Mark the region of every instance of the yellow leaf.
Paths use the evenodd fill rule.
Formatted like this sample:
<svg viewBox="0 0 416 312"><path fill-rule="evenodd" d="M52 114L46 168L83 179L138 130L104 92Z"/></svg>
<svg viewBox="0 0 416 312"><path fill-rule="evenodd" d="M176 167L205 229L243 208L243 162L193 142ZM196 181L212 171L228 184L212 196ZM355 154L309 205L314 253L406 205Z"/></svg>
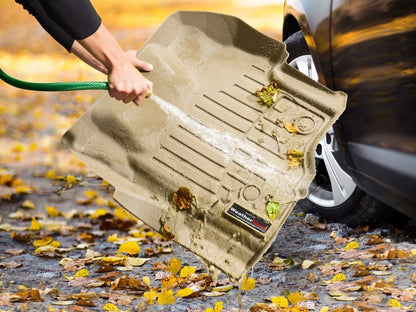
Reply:
<svg viewBox="0 0 416 312"><path fill-rule="evenodd" d="M22 208L27 209L36 209L36 208L35 204L31 201L29 200L25 200L21 205Z"/></svg>
<svg viewBox="0 0 416 312"><path fill-rule="evenodd" d="M36 142L32 142L29 147L29 150L32 151L32 152L37 150L37 143Z"/></svg>
<svg viewBox="0 0 416 312"><path fill-rule="evenodd" d="M132 255L137 255L140 253L141 249L137 242L129 241L125 243L121 244L117 252L118 253L124 253L122 252Z"/></svg>
<svg viewBox="0 0 416 312"><path fill-rule="evenodd" d="M58 241L52 241L48 246L56 247L57 248L61 246L61 243Z"/></svg>
<svg viewBox="0 0 416 312"><path fill-rule="evenodd" d="M283 124L286 130L291 133L299 133L299 129L297 127L294 123L284 122Z"/></svg>
<svg viewBox="0 0 416 312"><path fill-rule="evenodd" d="M113 243L116 241L117 241L118 237L117 233L113 233L115 234L108 236L108 242Z"/></svg>
<svg viewBox="0 0 416 312"><path fill-rule="evenodd" d="M80 277L84 277L89 276L89 271L86 269L82 269L80 270L74 275L76 278Z"/></svg>
<svg viewBox="0 0 416 312"><path fill-rule="evenodd" d="M112 257L100 257L94 258L102 265L114 265L112 266L119 265L124 265L126 262L126 258L123 256L116 257L114 256Z"/></svg>
<svg viewBox="0 0 416 312"><path fill-rule="evenodd" d="M256 284L255 280L252 278L247 279L247 277L245 274L244 277L241 287L241 288L243 291L247 291L251 290L255 288Z"/></svg>
<svg viewBox="0 0 416 312"><path fill-rule="evenodd" d="M213 292L227 292L231 290L232 288L233 290L233 285L223 285L225 286L220 286L216 287L211 290Z"/></svg>
<svg viewBox="0 0 416 312"><path fill-rule="evenodd" d="M84 191L84 196L88 198L89 199L94 199L98 197L98 192L96 190L92 190L91 189Z"/></svg>
<svg viewBox="0 0 416 312"><path fill-rule="evenodd" d="M181 289L177 291L176 296L180 298L187 297L193 294L194 292L193 290L188 287L187 288Z"/></svg>
<svg viewBox="0 0 416 312"><path fill-rule="evenodd" d="M28 194L32 193L33 188L29 186L24 185L20 185L15 188L16 193L23 194Z"/></svg>
<svg viewBox="0 0 416 312"><path fill-rule="evenodd" d="M109 213L110 212L106 209L102 208L95 210L90 216L91 219L97 219Z"/></svg>
<svg viewBox="0 0 416 312"><path fill-rule="evenodd" d="M171 258L169 263L168 264L165 270L175 275L180 271L182 264L181 260L180 260L176 258Z"/></svg>
<svg viewBox="0 0 416 312"><path fill-rule="evenodd" d="M325 306L321 308L320 311L321 312L328 312L329 311L329 307Z"/></svg>
<svg viewBox="0 0 416 312"><path fill-rule="evenodd" d="M72 175L67 175L66 178L66 183L68 184L72 184L77 182L77 179Z"/></svg>
<svg viewBox="0 0 416 312"><path fill-rule="evenodd" d="M161 292L158 296L158 304L161 305L166 305L175 303L175 299L173 295L173 291L171 290L167 290L169 291Z"/></svg>
<svg viewBox="0 0 416 312"><path fill-rule="evenodd" d="M95 200L96 204L100 206L104 206L107 205L107 200L105 200L105 199L101 197L97 197Z"/></svg>
<svg viewBox="0 0 416 312"><path fill-rule="evenodd" d="M304 153L302 151L295 149L291 150L288 150L287 153L287 158L289 161L288 166L291 168L299 168L302 163L304 157Z"/></svg>
<svg viewBox="0 0 416 312"><path fill-rule="evenodd" d="M149 277L148 276L144 276L142 279L143 283L148 287L149 287L151 282Z"/></svg>
<svg viewBox="0 0 416 312"><path fill-rule="evenodd" d="M416 258L416 249L412 249L411 252L412 256L415 256Z"/></svg>
<svg viewBox="0 0 416 312"><path fill-rule="evenodd" d="M53 206L45 206L45 210L47 211L48 216L52 218L54 217L58 217L62 215L61 212L60 212Z"/></svg>
<svg viewBox="0 0 416 312"><path fill-rule="evenodd" d="M274 303L278 305L279 307L284 308L288 307L288 301L285 297L281 296L277 296L279 297L273 297L272 299L272 303Z"/></svg>
<svg viewBox="0 0 416 312"><path fill-rule="evenodd" d="M287 295L289 302L293 305L295 305L300 302L305 301L305 298L303 296L300 292L292 292L294 293L290 293Z"/></svg>
<svg viewBox="0 0 416 312"><path fill-rule="evenodd" d="M192 274L196 272L196 269L193 267L189 266L185 266L185 268L184 266L180 272L180 277L186 278L187 277Z"/></svg>
<svg viewBox="0 0 416 312"><path fill-rule="evenodd" d="M169 288L177 282L177 279L172 275L170 276L168 276L162 279L161 282L163 288Z"/></svg>
<svg viewBox="0 0 416 312"><path fill-rule="evenodd" d="M206 308L204 312L215 312L214 309L210 308Z"/></svg>
<svg viewBox="0 0 416 312"><path fill-rule="evenodd" d="M116 208L117 206L117 204L110 200L107 201L107 206L110 208Z"/></svg>
<svg viewBox="0 0 416 312"><path fill-rule="evenodd" d="M310 268L315 262L310 260L304 260L302 263L302 269L304 269L305 270Z"/></svg>
<svg viewBox="0 0 416 312"><path fill-rule="evenodd" d="M156 291L152 289L152 290L149 291L144 293L144 295L147 300L149 304L154 304L156 299L157 299L158 295L157 291Z"/></svg>
<svg viewBox="0 0 416 312"><path fill-rule="evenodd" d="M43 246L49 245L53 240L54 239L50 236L47 236L42 239L38 240L37 240L33 242L33 246L37 248Z"/></svg>
<svg viewBox="0 0 416 312"><path fill-rule="evenodd" d="M345 274L341 273L339 273L335 275L332 280L334 282L342 281L346 280L346 278Z"/></svg>
<svg viewBox="0 0 416 312"><path fill-rule="evenodd" d="M127 266L133 266L131 267L141 266L145 264L151 258L137 258L129 257L127 260Z"/></svg>
<svg viewBox="0 0 416 312"><path fill-rule="evenodd" d="M394 299L389 299L387 303L388 306L391 307L400 307L402 306L400 302L398 300Z"/></svg>
<svg viewBox="0 0 416 312"><path fill-rule="evenodd" d="M135 221L139 220L134 216L124 209L122 208L116 207L114 210L115 215L119 218L121 219L125 219Z"/></svg>
<svg viewBox="0 0 416 312"><path fill-rule="evenodd" d="M111 303L107 303L103 306L103 310L106 311L119 311L116 305L115 305Z"/></svg>
<svg viewBox="0 0 416 312"><path fill-rule="evenodd" d="M37 231L41 229L41 226L39 222L34 218L32 218L31 224L29 228L28 229L28 230Z"/></svg>
<svg viewBox="0 0 416 312"><path fill-rule="evenodd" d="M345 248L346 250L350 250L359 248L359 244L355 241L351 241L350 244L349 242Z"/></svg>
<svg viewBox="0 0 416 312"><path fill-rule="evenodd" d="M221 301L217 302L216 302L214 309L214 312L221 312L223 309L223 302Z"/></svg>

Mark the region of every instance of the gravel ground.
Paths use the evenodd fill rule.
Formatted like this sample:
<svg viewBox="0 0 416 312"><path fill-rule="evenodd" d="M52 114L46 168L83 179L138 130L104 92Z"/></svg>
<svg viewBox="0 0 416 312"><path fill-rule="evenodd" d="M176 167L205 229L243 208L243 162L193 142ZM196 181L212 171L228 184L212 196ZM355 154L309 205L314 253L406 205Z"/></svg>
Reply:
<svg viewBox="0 0 416 312"><path fill-rule="evenodd" d="M353 229L341 224L325 224L313 215L303 215L295 209L286 222L270 249L249 273L247 277L256 279L256 287L252 290L242 292L242 311L248 310L260 302L270 304L270 298L299 292L309 299L298 304L307 307L309 311L319 311L323 307L334 309L338 307L355 306L360 311L365 311L362 307L365 297L375 292L381 296L378 303L365 303L375 309L367 311L393 311L398 308L388 308L388 299L400 298L402 306L408 307L415 303L416 287L416 257L410 253L416 249L415 230L403 216L399 224ZM8 300L9 304L0 305L0 309L18 311L102 311L105 303L118 301L105 296L111 293L120 295L131 294L135 296L127 305L117 304L119 311L203 311L209 307L213 308L216 302L222 301L225 311L239 311L238 286L218 297L212 297L202 294L189 298L176 298L176 303L168 305L148 305L141 290L131 290L112 291L109 286L89 288L82 286L71 286L64 275L71 276L76 272L66 272L59 263L62 257L40 257L34 254L33 238L30 242L20 242L10 238L11 231L0 231L0 253L1 282L0 303L5 303L3 299L27 287L41 290L40 295L44 302L34 302L30 300ZM108 241L108 236L117 233L119 237L128 234L122 231L110 230L99 230L103 220L93 220L87 216L89 211L101 208L94 202L87 206L77 204L75 199L80 197L86 189L97 189L101 198L111 199L111 187L102 187L100 179L85 178L83 183L70 189L62 189L62 185L55 185L44 178L36 178L38 193L19 198L12 202L1 201L3 222L15 226L29 226L31 216L42 216L44 205L52 205L62 212L76 208L82 218L65 219L64 217L53 218L54 221L65 221L68 225L76 227L77 231L73 233L62 231L43 231L33 232L34 236L50 235L64 247L79 247L64 254L72 259L85 259L86 249L81 248L79 235L84 232L94 235L94 242L88 242L89 248L104 255L116 255L118 246ZM388 280L397 292L404 292L414 294L411 298L396 295L390 290L379 287L371 292L368 287L348 292L348 296L356 299L345 301L335 300L329 293L328 284L336 274L323 275L322 265L335 263L330 261L341 261L345 264L339 271L346 275L344 283L357 281L364 277L353 277L353 273L358 270L351 263L359 261L370 271L369 275L374 278L371 282ZM165 272L152 270L156 263L168 263L172 257L182 260L182 265L196 267L198 275L204 272L203 266L193 254L183 249L174 243L161 241L166 251L171 246L173 250L153 256L142 266L122 273L141 280L144 276L150 277L152 287L160 287L159 276ZM94 306L80 307L72 300L72 304L61 306L63 296L82 292L92 292L98 295L92 302ZM96 273L97 263L90 263L85 266L90 272L89 278L102 276L108 273ZM30 199L38 208L33 210L22 210L21 205L25 199ZM408 253L404 256L396 257L381 256L389 250L400 250ZM353 238L359 245L358 249L347 251L345 247ZM221 274L216 285L231 284L225 275ZM23 211L25 217L18 219L10 219L10 213ZM377 256L365 257L369 248L378 248ZM307 269L302 269L301 264L305 260L313 261L313 265ZM11 255L5 251L12 249L24 250L23 254ZM142 255L146 247L155 248L155 241L142 244ZM58 289L61 297L53 296L47 289ZM286 260L286 265L278 264L276 256ZM371 239L377 239L373 245L364 245ZM149 230L144 226L137 226L141 230ZM17 267L11 268L9 263L15 263ZM364 252L349 255L353 251Z"/></svg>

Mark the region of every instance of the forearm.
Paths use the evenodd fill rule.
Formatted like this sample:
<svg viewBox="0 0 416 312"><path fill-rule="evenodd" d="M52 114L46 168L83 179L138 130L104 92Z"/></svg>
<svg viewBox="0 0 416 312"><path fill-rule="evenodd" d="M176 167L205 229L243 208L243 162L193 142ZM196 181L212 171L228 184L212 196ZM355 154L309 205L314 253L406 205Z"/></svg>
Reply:
<svg viewBox="0 0 416 312"><path fill-rule="evenodd" d="M108 73L110 73L114 67L130 65L130 62L122 49L117 41L114 37L106 28L102 23L96 32L90 36L84 39L78 40L79 44L87 51L98 61L104 66Z"/></svg>
<svg viewBox="0 0 416 312"><path fill-rule="evenodd" d="M108 74L108 71L106 67L100 62L90 53L78 42L76 41L75 40L71 48L70 52L77 56L80 59L92 67L106 75Z"/></svg>

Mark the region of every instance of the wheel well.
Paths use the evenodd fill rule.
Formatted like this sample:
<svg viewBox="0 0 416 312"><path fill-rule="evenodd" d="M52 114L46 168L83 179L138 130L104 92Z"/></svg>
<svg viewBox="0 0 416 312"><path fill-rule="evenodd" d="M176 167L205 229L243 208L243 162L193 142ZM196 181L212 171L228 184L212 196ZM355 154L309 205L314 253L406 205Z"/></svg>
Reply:
<svg viewBox="0 0 416 312"><path fill-rule="evenodd" d="M284 18L283 33L282 35L283 41L287 39L288 37L301 29L297 21L293 15L288 15Z"/></svg>

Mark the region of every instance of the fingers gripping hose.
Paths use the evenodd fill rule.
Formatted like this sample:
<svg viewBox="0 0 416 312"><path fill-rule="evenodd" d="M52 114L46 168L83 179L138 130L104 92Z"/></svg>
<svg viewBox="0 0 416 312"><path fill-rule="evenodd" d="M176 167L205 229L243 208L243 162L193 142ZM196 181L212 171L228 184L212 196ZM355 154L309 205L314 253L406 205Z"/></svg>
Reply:
<svg viewBox="0 0 416 312"><path fill-rule="evenodd" d="M28 82L16 79L8 75L0 68L0 78L7 83L13 86L18 88L36 91L63 91L86 90L95 90L100 89L104 90L108 89L108 83L103 81L96 81L74 82L65 82L43 83L38 83Z"/></svg>

